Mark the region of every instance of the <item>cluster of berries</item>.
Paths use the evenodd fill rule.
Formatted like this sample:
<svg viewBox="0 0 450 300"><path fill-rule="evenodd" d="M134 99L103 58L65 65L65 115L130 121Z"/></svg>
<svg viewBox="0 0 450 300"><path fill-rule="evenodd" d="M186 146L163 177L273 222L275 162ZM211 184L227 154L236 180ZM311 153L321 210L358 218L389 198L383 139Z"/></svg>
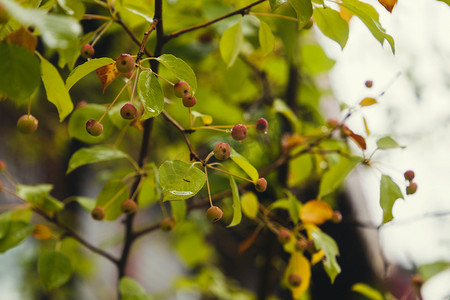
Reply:
<svg viewBox="0 0 450 300"><path fill-rule="evenodd" d="M417 183L413 182L414 176L415 178L415 173L411 170L409 170L404 173L404 177L408 182L408 184L406 188L406 194L409 195L416 193L418 187Z"/></svg>

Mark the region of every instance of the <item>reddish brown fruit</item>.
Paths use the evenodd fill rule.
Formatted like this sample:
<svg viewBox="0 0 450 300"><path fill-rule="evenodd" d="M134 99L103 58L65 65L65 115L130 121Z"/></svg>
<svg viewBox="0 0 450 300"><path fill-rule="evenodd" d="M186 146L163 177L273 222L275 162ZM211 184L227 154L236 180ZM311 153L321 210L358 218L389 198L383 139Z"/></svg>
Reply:
<svg viewBox="0 0 450 300"><path fill-rule="evenodd" d="M307 240L307 251L311 254L317 253L318 251L318 249L317 249L313 240Z"/></svg>
<svg viewBox="0 0 450 300"><path fill-rule="evenodd" d="M404 178L409 181L412 181L414 179L415 175L414 171L410 170L406 171L404 174Z"/></svg>
<svg viewBox="0 0 450 300"><path fill-rule="evenodd" d="M277 237L278 241L282 244L286 244L287 243L291 240L292 236L292 235L290 231L285 229L282 229L278 232Z"/></svg>
<svg viewBox="0 0 450 300"><path fill-rule="evenodd" d="M231 135L234 140L240 141L244 140L247 136L248 135L248 131L246 126L242 124L237 124L232 128Z"/></svg>
<svg viewBox="0 0 450 300"><path fill-rule="evenodd" d="M288 281L291 286L296 287L300 286L302 282L302 277L300 275L296 274L290 274L288 277Z"/></svg>
<svg viewBox="0 0 450 300"><path fill-rule="evenodd" d="M162 231L166 232L170 232L171 231L175 228L176 224L172 217L165 217L160 223L160 227Z"/></svg>
<svg viewBox="0 0 450 300"><path fill-rule="evenodd" d="M0 193L2 191L3 187L2 181L0 181Z"/></svg>
<svg viewBox="0 0 450 300"><path fill-rule="evenodd" d="M123 201L121 205L121 211L128 215L131 214L135 213L137 210L137 206L136 202L131 199L126 199L128 200Z"/></svg>
<svg viewBox="0 0 450 300"><path fill-rule="evenodd" d="M192 106L196 105L197 101L195 96L190 96L192 95L188 94L182 98L182 102L185 107L194 107Z"/></svg>
<svg viewBox="0 0 450 300"><path fill-rule="evenodd" d="M222 218L223 214L222 210L218 207L216 206L212 206L207 210L206 214L207 218L210 222L216 222Z"/></svg>
<svg viewBox="0 0 450 300"><path fill-rule="evenodd" d="M308 247L308 244L307 240L303 239L299 240L295 243L295 250L301 252L305 251Z"/></svg>
<svg viewBox="0 0 450 300"><path fill-rule="evenodd" d="M263 133L267 132L268 128L268 122L265 118L261 118L257 120L256 126L256 130Z"/></svg>
<svg viewBox="0 0 450 300"><path fill-rule="evenodd" d="M174 86L174 92L175 96L179 98L183 98L188 95L190 94L190 88L189 84L184 81L178 81Z"/></svg>
<svg viewBox="0 0 450 300"><path fill-rule="evenodd" d="M122 73L128 73L133 70L135 66L135 61L134 63L133 57L128 54L122 54L117 58L116 62L116 66L118 71Z"/></svg>
<svg viewBox="0 0 450 300"><path fill-rule="evenodd" d="M0 160L0 172L7 170L6 169L6 163L2 160Z"/></svg>
<svg viewBox="0 0 450 300"><path fill-rule="evenodd" d="M88 44L86 44L81 48L80 53L80 54L83 58L88 59L93 57L95 52L95 51L92 45Z"/></svg>
<svg viewBox="0 0 450 300"><path fill-rule="evenodd" d="M339 211L335 211L334 210L333 215L331 220L335 223L340 223L342 220L342 215Z"/></svg>
<svg viewBox="0 0 450 300"><path fill-rule="evenodd" d="M24 115L20 117L17 122L17 127L19 131L25 134L27 134L32 133L36 131L38 127L38 121L34 116L30 115Z"/></svg>
<svg viewBox="0 0 450 300"><path fill-rule="evenodd" d="M231 154L231 150L230 145L226 143L218 142L214 148L213 153L214 151L214 156L219 160L225 160L229 158Z"/></svg>
<svg viewBox="0 0 450 300"><path fill-rule="evenodd" d="M95 120L89 120L86 124L86 129L88 133L94 136L98 136L102 134L103 129L103 125L97 121Z"/></svg>
<svg viewBox="0 0 450 300"><path fill-rule="evenodd" d="M83 107L87 105L87 102L84 100L80 101L76 106L75 109L78 109Z"/></svg>
<svg viewBox="0 0 450 300"><path fill-rule="evenodd" d="M264 192L266 190L267 186L267 182L265 178L260 178L256 181L255 188L258 192Z"/></svg>
<svg viewBox="0 0 450 300"><path fill-rule="evenodd" d="M136 108L133 104L129 103L128 103L124 105L123 105L120 111L122 118L129 120L135 119L137 116L138 112Z"/></svg>
<svg viewBox="0 0 450 300"><path fill-rule="evenodd" d="M335 128L339 126L339 121L335 119L329 119L327 122L328 127L333 128Z"/></svg>
<svg viewBox="0 0 450 300"><path fill-rule="evenodd" d="M99 205L92 210L91 215L94 220L103 220L105 216L105 209Z"/></svg>
<svg viewBox="0 0 450 300"><path fill-rule="evenodd" d="M406 190L406 194L409 195L416 193L418 187L416 183L415 182L411 182L409 186L407 186Z"/></svg>
<svg viewBox="0 0 450 300"><path fill-rule="evenodd" d="M373 85L373 81L372 80L368 80L365 82L365 86L368 88L371 88Z"/></svg>

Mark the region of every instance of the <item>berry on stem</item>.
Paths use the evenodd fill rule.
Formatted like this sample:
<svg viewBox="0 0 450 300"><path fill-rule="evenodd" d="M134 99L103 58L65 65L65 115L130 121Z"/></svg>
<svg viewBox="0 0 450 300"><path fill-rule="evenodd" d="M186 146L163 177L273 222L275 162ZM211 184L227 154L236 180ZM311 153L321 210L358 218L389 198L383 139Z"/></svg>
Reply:
<svg viewBox="0 0 450 300"><path fill-rule="evenodd" d="M185 107L193 107L197 102L196 97L189 94L187 94L182 98L182 102Z"/></svg>
<svg viewBox="0 0 450 300"><path fill-rule="evenodd" d="M266 190L267 186L267 182L265 178L260 178L256 181L255 185L255 189L259 192L264 192Z"/></svg>
<svg viewBox="0 0 450 300"><path fill-rule="evenodd" d="M116 62L116 66L119 72L123 73L127 73L133 70L135 66L135 64L132 56L128 54L122 54L117 58Z"/></svg>
<svg viewBox="0 0 450 300"><path fill-rule="evenodd" d="M165 217L160 223L160 227L162 231L166 232L170 232L171 231L175 228L176 224L172 217Z"/></svg>
<svg viewBox="0 0 450 300"><path fill-rule="evenodd" d="M95 51L92 45L88 44L86 44L81 48L80 53L80 54L83 58L88 59L93 57L95 52Z"/></svg>
<svg viewBox="0 0 450 300"><path fill-rule="evenodd" d="M179 98L183 98L188 95L190 94L190 88L189 84L184 81L178 81L174 86L174 92L175 96Z"/></svg>
<svg viewBox="0 0 450 300"><path fill-rule="evenodd" d="M278 232L277 237L278 241L282 244L286 244L287 243L291 240L292 236L292 235L290 231L285 229L282 229Z"/></svg>
<svg viewBox="0 0 450 300"><path fill-rule="evenodd" d="M207 218L210 222L216 222L222 218L223 214L222 210L218 207L216 206L212 206L207 210L206 214Z"/></svg>
<svg viewBox="0 0 450 300"><path fill-rule="evenodd" d="M414 179L415 175L414 171L410 170L407 170L404 174L404 178L409 181L412 181Z"/></svg>
<svg viewBox="0 0 450 300"><path fill-rule="evenodd" d="M38 121L34 116L26 114L20 117L17 122L17 127L19 131L25 134L27 134L32 133L36 131L38 127Z"/></svg>
<svg viewBox="0 0 450 300"><path fill-rule="evenodd" d="M268 128L268 122L265 118L261 118L257 120L256 126L256 130L263 133L267 132Z"/></svg>
<svg viewBox="0 0 450 300"><path fill-rule="evenodd" d="M246 126L242 124L237 124L232 128L231 133L231 135L234 140L240 141L244 140L247 136L248 135L248 131Z"/></svg>
<svg viewBox="0 0 450 300"><path fill-rule="evenodd" d="M86 124L86 129L88 133L94 136L98 136L102 134L103 129L103 125L97 121L95 120L88 120Z"/></svg>
<svg viewBox="0 0 450 300"><path fill-rule="evenodd" d="M416 183L414 182L410 182L410 184L411 185L407 186L406 190L406 194L409 195L416 193L418 187Z"/></svg>
<svg viewBox="0 0 450 300"><path fill-rule="evenodd" d="M126 199L128 200L123 201L121 205L121 211L128 215L131 214L135 213L137 210L137 206L136 202L131 199Z"/></svg>
<svg viewBox="0 0 450 300"><path fill-rule="evenodd" d="M136 108L133 104L129 103L126 103L128 104L123 105L120 111L120 113L123 119L131 120L137 117L138 112Z"/></svg>
<svg viewBox="0 0 450 300"><path fill-rule="evenodd" d="M105 216L105 209L99 205L92 210L91 215L94 220L103 220Z"/></svg>
<svg viewBox="0 0 450 300"><path fill-rule="evenodd" d="M288 281L291 286L296 287L300 286L302 282L302 277L300 275L296 274L290 274L288 277Z"/></svg>
<svg viewBox="0 0 450 300"><path fill-rule="evenodd" d="M225 160L229 158L231 154L231 150L230 145L226 143L218 142L214 148L213 153L214 151L214 156L219 160Z"/></svg>

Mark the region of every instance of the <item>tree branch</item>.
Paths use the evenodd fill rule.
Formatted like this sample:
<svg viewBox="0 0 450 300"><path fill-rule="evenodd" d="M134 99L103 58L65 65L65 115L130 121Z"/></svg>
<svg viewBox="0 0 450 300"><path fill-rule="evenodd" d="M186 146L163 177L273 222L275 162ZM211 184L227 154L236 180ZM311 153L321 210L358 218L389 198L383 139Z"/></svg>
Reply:
<svg viewBox="0 0 450 300"><path fill-rule="evenodd" d="M115 21L117 23L124 29L133 41L133 42L139 46L141 46L141 42L137 37L125 23L123 22L118 13L117 13ZM152 57L153 55L150 50L146 47L145 48L145 43L144 45L144 51L145 53L148 57Z"/></svg>

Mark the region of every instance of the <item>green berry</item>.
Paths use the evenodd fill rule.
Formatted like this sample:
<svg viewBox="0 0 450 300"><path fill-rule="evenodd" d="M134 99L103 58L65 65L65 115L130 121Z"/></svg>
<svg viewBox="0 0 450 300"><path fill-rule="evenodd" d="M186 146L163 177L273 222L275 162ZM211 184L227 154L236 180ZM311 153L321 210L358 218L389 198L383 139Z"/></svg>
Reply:
<svg viewBox="0 0 450 300"><path fill-rule="evenodd" d="M409 186L407 186L406 190L406 194L409 195L416 193L418 187L416 183L415 182L411 182Z"/></svg>
<svg viewBox="0 0 450 300"><path fill-rule="evenodd" d="M137 116L138 112L136 108L133 104L129 103L128 103L124 105L123 105L120 111L122 118L129 120L135 119Z"/></svg>
<svg viewBox="0 0 450 300"><path fill-rule="evenodd" d="M190 88L189 84L184 81L178 81L174 86L174 92L175 96L179 98L183 98L189 94L190 92Z"/></svg>
<svg viewBox="0 0 450 300"><path fill-rule="evenodd" d="M207 210L206 214L207 218L210 222L216 222L222 218L223 214L222 210L218 207L216 206L212 206Z"/></svg>
<svg viewBox="0 0 450 300"><path fill-rule="evenodd" d="M292 235L290 231L285 229L282 229L278 232L277 237L278 241L282 244L286 244L287 243L291 240L292 236Z"/></svg>
<svg viewBox="0 0 450 300"><path fill-rule="evenodd" d="M116 66L119 72L123 73L127 73L133 70L135 66L135 63L133 57L128 54L122 54L117 58L116 62Z"/></svg>
<svg viewBox="0 0 450 300"><path fill-rule="evenodd" d="M94 220L99 220L99 221L104 219L105 215L105 209L99 205L92 210L91 215Z"/></svg>
<svg viewBox="0 0 450 300"><path fill-rule="evenodd" d="M169 232L173 230L175 228L176 224L172 217L165 217L162 221L161 219L160 226L161 230L165 232Z"/></svg>
<svg viewBox="0 0 450 300"><path fill-rule="evenodd" d="M188 94L182 98L182 102L185 107L193 107L197 102L196 97L189 94Z"/></svg>
<svg viewBox="0 0 450 300"><path fill-rule="evenodd" d="M256 126L256 130L263 133L267 132L268 128L268 122L265 118L261 118L257 120Z"/></svg>
<svg viewBox="0 0 450 300"><path fill-rule="evenodd" d="M121 203L121 211L128 215L131 214L135 213L137 210L137 203L131 199L127 199Z"/></svg>
<svg viewBox="0 0 450 300"><path fill-rule="evenodd" d="M93 57L95 52L95 51L92 45L88 44L86 44L81 48L80 53L80 54L83 58L88 59Z"/></svg>
<svg viewBox="0 0 450 300"><path fill-rule="evenodd" d="M25 134L27 134L32 133L36 131L38 127L38 121L34 116L30 115L24 115L20 117L17 122L17 127L19 131Z"/></svg>
<svg viewBox="0 0 450 300"><path fill-rule="evenodd" d="M302 282L302 277L300 275L296 274L290 274L288 277L288 281L291 286L296 287L300 286Z"/></svg>
<svg viewBox="0 0 450 300"><path fill-rule="evenodd" d="M266 190L267 186L267 182L265 178L260 178L256 181L255 188L258 192L264 192Z"/></svg>
<svg viewBox="0 0 450 300"><path fill-rule="evenodd" d="M214 148L213 153L214 151L214 156L219 160L225 160L229 158L231 154L231 150L230 145L226 143L218 142Z"/></svg>
<svg viewBox="0 0 450 300"><path fill-rule="evenodd" d="M86 124L86 129L88 133L94 136L98 136L102 134L103 129L103 125L97 121L95 120L88 120Z"/></svg>
<svg viewBox="0 0 450 300"><path fill-rule="evenodd" d="M0 3L0 24L5 24L9 22L10 16L4 4L5 3Z"/></svg>
<svg viewBox="0 0 450 300"><path fill-rule="evenodd" d="M410 170L406 171L404 174L404 178L409 181L412 181L414 179L415 175L414 171Z"/></svg>
<svg viewBox="0 0 450 300"><path fill-rule="evenodd" d="M248 135L248 131L246 126L242 124L237 124L232 128L231 135L234 140L240 141L244 140L247 136Z"/></svg>

